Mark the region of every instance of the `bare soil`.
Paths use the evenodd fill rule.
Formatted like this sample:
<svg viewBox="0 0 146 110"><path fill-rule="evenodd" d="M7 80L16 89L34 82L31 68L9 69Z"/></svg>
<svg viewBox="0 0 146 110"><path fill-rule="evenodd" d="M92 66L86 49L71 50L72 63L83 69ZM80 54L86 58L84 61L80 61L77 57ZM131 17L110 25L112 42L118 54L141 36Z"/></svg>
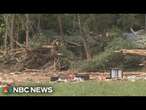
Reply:
<svg viewBox="0 0 146 110"><path fill-rule="evenodd" d="M77 73L74 71L69 70L67 71L51 71L47 72L39 71L32 71L20 72L16 72L4 73L0 72L0 81L13 81L15 83L28 83L26 82L39 83L48 82L50 81L50 77L55 74L68 74ZM124 72L124 75L125 77L134 75L137 76L146 76L146 72ZM92 72L88 73L92 75L90 75L92 79L97 79L97 76L101 74L109 74L107 73L95 72Z"/></svg>

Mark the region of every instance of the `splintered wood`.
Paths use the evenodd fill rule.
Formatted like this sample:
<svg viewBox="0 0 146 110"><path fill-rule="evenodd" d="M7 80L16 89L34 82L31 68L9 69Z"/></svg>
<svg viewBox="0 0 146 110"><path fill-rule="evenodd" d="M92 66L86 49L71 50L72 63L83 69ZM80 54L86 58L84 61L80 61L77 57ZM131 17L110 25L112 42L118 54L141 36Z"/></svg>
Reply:
<svg viewBox="0 0 146 110"><path fill-rule="evenodd" d="M116 52L120 52L125 55L138 56L142 56L146 57L146 50L142 49L122 49L119 51L114 51Z"/></svg>
<svg viewBox="0 0 146 110"><path fill-rule="evenodd" d="M56 48L56 46L50 45L43 45L42 48Z"/></svg>
<svg viewBox="0 0 146 110"><path fill-rule="evenodd" d="M33 69L29 69L25 68L24 72L42 72L42 70Z"/></svg>

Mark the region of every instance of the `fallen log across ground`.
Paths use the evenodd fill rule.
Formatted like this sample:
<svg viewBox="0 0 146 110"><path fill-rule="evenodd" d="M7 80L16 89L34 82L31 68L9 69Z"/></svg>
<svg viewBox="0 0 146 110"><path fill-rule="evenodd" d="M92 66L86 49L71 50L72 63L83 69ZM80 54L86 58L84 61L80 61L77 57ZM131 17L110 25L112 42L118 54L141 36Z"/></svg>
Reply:
<svg viewBox="0 0 146 110"><path fill-rule="evenodd" d="M35 69L31 69L25 68L23 72L42 72L42 70Z"/></svg>
<svg viewBox="0 0 146 110"><path fill-rule="evenodd" d="M146 50L144 49L120 49L122 50L114 51L114 52L118 53L122 53L124 55L139 56L143 56L146 57Z"/></svg>

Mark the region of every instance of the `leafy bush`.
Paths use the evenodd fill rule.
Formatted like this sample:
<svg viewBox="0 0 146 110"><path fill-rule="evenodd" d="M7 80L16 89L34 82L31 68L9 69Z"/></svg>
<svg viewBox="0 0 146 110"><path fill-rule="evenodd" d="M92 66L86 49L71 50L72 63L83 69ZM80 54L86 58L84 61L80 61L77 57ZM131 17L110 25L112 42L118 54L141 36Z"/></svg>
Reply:
<svg viewBox="0 0 146 110"><path fill-rule="evenodd" d="M120 37L116 37L118 38L114 38L111 42L108 43L107 47L105 47L105 50L110 50L108 49L113 50L117 50L125 48L126 50L126 48L129 49L137 48L137 46L133 43L135 42L130 42L127 40Z"/></svg>
<svg viewBox="0 0 146 110"><path fill-rule="evenodd" d="M139 68L139 64L143 62L144 61L144 57L134 56L125 56L124 59L123 64L123 68L127 69L130 68Z"/></svg>
<svg viewBox="0 0 146 110"><path fill-rule="evenodd" d="M105 48L105 51L100 53L99 54L94 56L91 60L85 61L81 61L80 63L76 64L78 67L80 72L81 71L93 71L102 70L109 69L111 67L124 67L122 66L123 64L123 56L121 54L113 52L115 51L113 50L118 50L124 48L135 48L135 46L132 42L128 42L128 41L120 37L117 37L115 38L110 42L108 44Z"/></svg>
<svg viewBox="0 0 146 110"><path fill-rule="evenodd" d="M95 55L92 59L88 61L84 61L79 64L78 65L79 71L98 71L108 69L114 66L120 65L122 56L118 54L111 51L111 50L107 50L103 52L98 55Z"/></svg>
<svg viewBox="0 0 146 110"><path fill-rule="evenodd" d="M69 60L73 60L75 57L74 53L68 49L64 46L62 46L59 51L63 54L63 56Z"/></svg>

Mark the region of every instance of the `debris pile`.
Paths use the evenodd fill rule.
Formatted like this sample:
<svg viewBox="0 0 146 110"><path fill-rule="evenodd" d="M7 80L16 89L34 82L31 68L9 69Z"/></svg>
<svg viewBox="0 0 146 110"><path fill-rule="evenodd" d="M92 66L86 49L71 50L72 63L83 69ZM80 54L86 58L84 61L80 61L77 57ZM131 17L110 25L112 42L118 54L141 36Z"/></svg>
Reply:
<svg viewBox="0 0 146 110"><path fill-rule="evenodd" d="M123 75L125 76L124 79L134 82L137 80L146 80L146 73L144 72L139 72L135 73L131 72L127 72Z"/></svg>
<svg viewBox="0 0 146 110"><path fill-rule="evenodd" d="M55 72L57 74L53 74L55 73L51 71L47 73L45 73L38 71L40 72L18 72L4 73L0 73L0 83L3 82L15 82L16 84L28 82L32 82L36 83L47 82L79 82L91 80L104 81L110 81L115 80L110 77L110 73L106 72L103 73L99 72L82 73L73 72L69 71ZM119 80L127 81L131 81L133 82L139 80L146 80L146 73L144 72L123 72L123 78Z"/></svg>
<svg viewBox="0 0 146 110"><path fill-rule="evenodd" d="M0 53L0 65L4 65L2 66L6 68L6 70L15 71L22 71L30 69L34 69L47 71L51 69L58 69L58 70L62 68L62 65L64 68L64 63L63 65L61 61L64 60L62 56L62 53L59 53L59 49L58 45L56 45L53 41L53 44L47 45L42 45L40 48L32 49L33 50L29 49L29 50L25 48L14 49L8 50L1 50Z"/></svg>
<svg viewBox="0 0 146 110"><path fill-rule="evenodd" d="M80 81L89 80L89 74L83 73L72 74L74 73L70 74L60 74L51 76L50 80L53 81L62 82L66 82L71 81L69 82Z"/></svg>

